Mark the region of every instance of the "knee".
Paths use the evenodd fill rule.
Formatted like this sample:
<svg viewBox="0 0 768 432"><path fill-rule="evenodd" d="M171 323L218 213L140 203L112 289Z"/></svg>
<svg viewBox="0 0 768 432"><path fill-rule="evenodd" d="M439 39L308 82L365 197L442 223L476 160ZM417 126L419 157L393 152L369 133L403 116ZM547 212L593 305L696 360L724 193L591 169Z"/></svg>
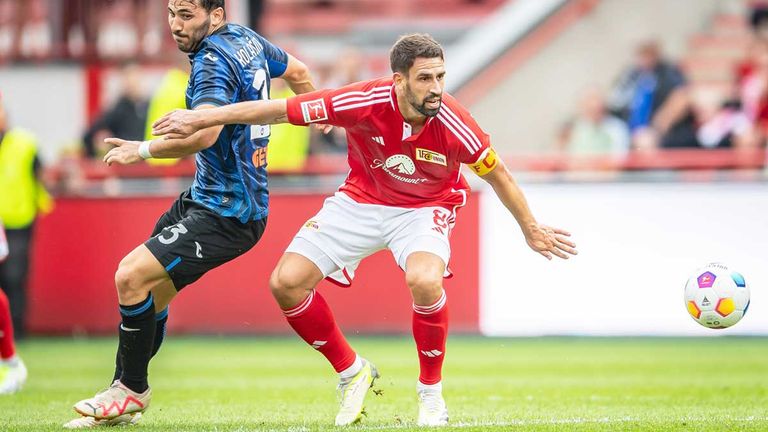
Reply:
<svg viewBox="0 0 768 432"><path fill-rule="evenodd" d="M294 273L284 271L280 266L273 271L269 281L270 290L275 298L279 298L300 290L305 290L303 281Z"/></svg>
<svg viewBox="0 0 768 432"><path fill-rule="evenodd" d="M440 298L442 291L442 275L437 275L427 271L408 271L406 274L406 282L413 295L415 301L419 304L423 304L426 302L432 302L436 301Z"/></svg>
<svg viewBox="0 0 768 432"><path fill-rule="evenodd" d="M119 296L122 298L126 296L140 296L143 292L143 282L141 278L141 274L134 265L124 259L119 265L115 275L115 283Z"/></svg>

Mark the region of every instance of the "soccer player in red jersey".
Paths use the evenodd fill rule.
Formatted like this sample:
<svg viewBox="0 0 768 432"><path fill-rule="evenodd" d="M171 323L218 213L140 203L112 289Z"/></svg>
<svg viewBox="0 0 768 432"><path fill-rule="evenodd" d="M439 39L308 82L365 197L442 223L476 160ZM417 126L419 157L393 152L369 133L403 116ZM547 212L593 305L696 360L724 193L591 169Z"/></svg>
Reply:
<svg viewBox="0 0 768 432"><path fill-rule="evenodd" d="M378 250L389 249L402 270L413 297L412 327L420 364L417 392L419 399L418 425L447 425L448 413L442 394L441 371L446 348L448 318L447 297L442 285L443 277L449 275L450 237L458 209L466 203L469 187L459 170L464 163L489 184L520 225L529 247L549 259L555 256L566 259L577 251L567 232L539 224L530 211L523 194L490 144L490 140L464 107L444 91L445 66L442 47L429 35L413 34L399 38L389 54L393 77L352 84L338 89L311 92L283 100L246 102L199 112L177 110L156 122L154 134L172 137L187 136L200 129L228 123L270 124L289 122L296 125L319 123L346 128L350 174L335 195L326 200L322 209L301 228L278 263L270 279L270 287L287 320L300 337L325 356L340 376L341 407L336 419L336 425L351 424L361 419L364 397L378 375L375 366L356 354L342 335L325 300L314 288L324 278L349 286L360 261Z"/></svg>
<svg viewBox="0 0 768 432"><path fill-rule="evenodd" d="M4 292L0 288L0 395L14 393L20 390L26 381L27 375L26 367L20 357L16 354L14 340L13 325L11 317L10 307L8 299ZM0 262L4 261L7 257L9 253L8 241L6 240L4 226L0 220Z"/></svg>

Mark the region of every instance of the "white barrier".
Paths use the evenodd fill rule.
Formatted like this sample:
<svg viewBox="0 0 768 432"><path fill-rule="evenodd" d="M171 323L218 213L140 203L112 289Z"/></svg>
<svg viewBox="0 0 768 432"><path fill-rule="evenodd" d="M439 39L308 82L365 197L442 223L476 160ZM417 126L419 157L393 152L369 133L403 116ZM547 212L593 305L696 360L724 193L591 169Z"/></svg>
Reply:
<svg viewBox="0 0 768 432"><path fill-rule="evenodd" d="M580 254L568 261L548 261L528 248L514 220L489 189L481 198L481 259L480 328L485 335L523 336L546 335L689 335L768 334L768 185L759 183L697 184L653 183L619 183L615 184L540 184L523 186L538 221L571 230ZM723 262L744 275L752 292L752 302L745 317L731 329L713 330L702 328L689 317L684 306L683 289L686 278L697 268L713 261Z"/></svg>

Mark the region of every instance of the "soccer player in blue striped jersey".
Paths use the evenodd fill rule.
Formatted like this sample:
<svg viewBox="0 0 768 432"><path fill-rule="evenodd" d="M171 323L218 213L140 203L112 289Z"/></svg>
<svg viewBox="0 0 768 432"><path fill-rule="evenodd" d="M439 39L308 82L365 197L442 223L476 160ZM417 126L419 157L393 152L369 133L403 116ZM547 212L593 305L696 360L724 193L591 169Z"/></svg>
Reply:
<svg viewBox="0 0 768 432"><path fill-rule="evenodd" d="M197 171L192 186L179 197L157 223L150 239L132 251L120 262L115 276L121 317L115 374L111 386L93 397L76 403L74 409L82 416L64 426L77 428L135 423L149 405L151 394L147 379L147 365L159 348L164 336L169 303L180 290L210 270L243 254L256 244L265 230L268 211L266 156L270 132L269 125L230 125L208 128L184 139L160 139L138 143L110 137L106 142L115 146L103 159L109 164L130 164L149 158L175 158L195 154ZM314 90L307 66L249 28L227 22L224 0L168 0L168 24L179 49L189 55L192 67L186 98L188 109L202 110L244 101L269 99L270 78L281 77L297 95Z"/></svg>

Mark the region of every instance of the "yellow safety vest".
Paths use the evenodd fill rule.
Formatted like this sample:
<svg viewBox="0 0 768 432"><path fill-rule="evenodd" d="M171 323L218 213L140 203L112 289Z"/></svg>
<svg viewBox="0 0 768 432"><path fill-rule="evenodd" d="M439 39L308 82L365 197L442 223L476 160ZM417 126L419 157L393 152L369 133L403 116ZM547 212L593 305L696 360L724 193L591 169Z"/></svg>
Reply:
<svg viewBox="0 0 768 432"><path fill-rule="evenodd" d="M43 212L49 212L53 205L51 198L35 176L33 167L35 156L37 152L35 138L31 133L18 129L12 129L5 134L0 145L0 218L8 229L18 229L27 227L33 222L39 210Z"/></svg>
<svg viewBox="0 0 768 432"><path fill-rule="evenodd" d="M159 119L165 114L173 110L186 108L186 90L188 83L188 74L178 69L171 69L165 75L159 87L152 97L149 104L147 121L145 129L145 140L151 140L158 137L152 136L152 126L155 121ZM148 159L146 162L151 165L172 165L177 163L179 159L169 158L161 159Z"/></svg>
<svg viewBox="0 0 768 432"><path fill-rule="evenodd" d="M296 126L289 124L276 124L271 126L271 135L269 139L269 148L267 154L267 168L268 172L281 171L299 171L304 167L308 155L309 147L310 133L309 128ZM271 94L274 99L287 98L294 94L289 88Z"/></svg>

